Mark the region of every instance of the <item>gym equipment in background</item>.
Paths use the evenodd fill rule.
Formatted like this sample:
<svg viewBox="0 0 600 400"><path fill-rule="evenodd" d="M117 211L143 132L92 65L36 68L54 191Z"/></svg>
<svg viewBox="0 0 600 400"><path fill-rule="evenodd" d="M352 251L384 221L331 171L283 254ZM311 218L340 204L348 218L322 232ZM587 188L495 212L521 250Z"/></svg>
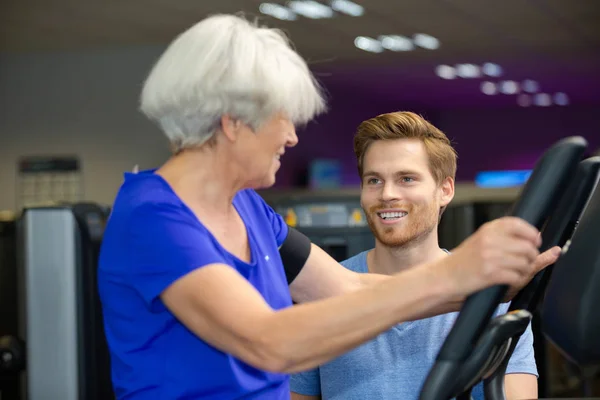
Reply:
<svg viewBox="0 0 600 400"><path fill-rule="evenodd" d="M26 398L33 400L44 399L79 400L113 400L108 347L105 340L101 309L96 280L98 255L106 219L106 210L94 204L81 203L56 207L37 207L25 209L19 224L19 239L22 299L25 306L19 335L24 340L27 356L26 377Z"/></svg>

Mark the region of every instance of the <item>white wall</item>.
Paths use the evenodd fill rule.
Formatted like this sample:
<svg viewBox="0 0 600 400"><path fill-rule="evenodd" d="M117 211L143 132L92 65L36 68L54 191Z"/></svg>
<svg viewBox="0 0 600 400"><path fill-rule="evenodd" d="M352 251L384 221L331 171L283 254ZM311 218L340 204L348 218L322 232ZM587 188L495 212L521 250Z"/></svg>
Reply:
<svg viewBox="0 0 600 400"><path fill-rule="evenodd" d="M84 195L86 200L111 204L122 179L123 172L131 169L134 164L139 164L141 169L156 167L169 156L168 145L161 132L138 111L138 97L143 80L163 48L137 47L139 48L72 53L22 54L0 54L0 209L15 209L16 167L18 157L36 155L76 155L81 159L84 176Z"/></svg>

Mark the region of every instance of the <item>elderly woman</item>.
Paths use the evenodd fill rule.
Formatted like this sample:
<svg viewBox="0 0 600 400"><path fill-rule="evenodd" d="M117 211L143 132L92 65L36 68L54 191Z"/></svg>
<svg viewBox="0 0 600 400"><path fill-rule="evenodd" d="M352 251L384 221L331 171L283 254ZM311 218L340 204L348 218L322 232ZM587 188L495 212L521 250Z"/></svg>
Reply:
<svg viewBox="0 0 600 400"><path fill-rule="evenodd" d="M554 261L552 255L538 255L539 235L535 228L518 219L504 218L486 225L443 260L393 276L358 275L342 267L300 233L289 227L253 190L271 186L286 150L298 142L294 126L308 121L326 108L321 91L303 60L278 31L260 27L234 16L218 15L203 20L176 38L152 69L141 94L141 110L161 127L173 149L173 156L158 169L127 174L118 194L106 229L100 257L99 284L107 339L111 353L113 385L118 399L289 399L288 373L313 368L369 340L398 323L458 309L466 295L494 284L505 283L517 289L525 284L534 272Z"/></svg>

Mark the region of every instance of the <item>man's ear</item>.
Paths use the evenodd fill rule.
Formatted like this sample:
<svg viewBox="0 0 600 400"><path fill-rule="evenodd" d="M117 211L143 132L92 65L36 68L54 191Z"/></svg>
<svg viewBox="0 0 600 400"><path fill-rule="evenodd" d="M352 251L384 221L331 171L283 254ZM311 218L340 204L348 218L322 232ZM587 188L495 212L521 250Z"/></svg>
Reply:
<svg viewBox="0 0 600 400"><path fill-rule="evenodd" d="M221 117L221 130L227 139L233 142L237 139L239 131L242 123L238 120L233 118L226 114Z"/></svg>
<svg viewBox="0 0 600 400"><path fill-rule="evenodd" d="M454 196L455 192L454 179L450 177L446 177L442 182L440 186L440 206L443 207L447 206L452 200Z"/></svg>

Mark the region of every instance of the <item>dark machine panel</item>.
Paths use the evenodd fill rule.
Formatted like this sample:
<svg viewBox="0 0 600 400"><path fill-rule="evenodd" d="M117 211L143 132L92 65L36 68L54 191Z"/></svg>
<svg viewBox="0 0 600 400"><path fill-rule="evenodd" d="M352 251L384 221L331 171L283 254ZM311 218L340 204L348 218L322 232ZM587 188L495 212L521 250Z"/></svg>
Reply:
<svg viewBox="0 0 600 400"><path fill-rule="evenodd" d="M1 219L0 224L0 355L0 399L21 400L21 380L22 370L21 365L25 362L21 344L18 340L18 313L19 309L18 296L18 277L16 247L16 222L12 219Z"/></svg>
<svg viewBox="0 0 600 400"><path fill-rule="evenodd" d="M264 196L265 200L283 217L289 226L294 227L308 236L313 242L322 248L338 261L342 261L359 253L374 247L374 238L369 228L364 214L360 206L359 196L354 194L331 196L307 193L301 196L280 196L276 197Z"/></svg>
<svg viewBox="0 0 600 400"><path fill-rule="evenodd" d="M501 217L506 215L513 202L507 201L478 201L476 202L468 202L457 204L450 204L445 211L442 216L438 229L439 242L441 247L450 250L456 247L469 236L475 232L480 226L487 222Z"/></svg>

